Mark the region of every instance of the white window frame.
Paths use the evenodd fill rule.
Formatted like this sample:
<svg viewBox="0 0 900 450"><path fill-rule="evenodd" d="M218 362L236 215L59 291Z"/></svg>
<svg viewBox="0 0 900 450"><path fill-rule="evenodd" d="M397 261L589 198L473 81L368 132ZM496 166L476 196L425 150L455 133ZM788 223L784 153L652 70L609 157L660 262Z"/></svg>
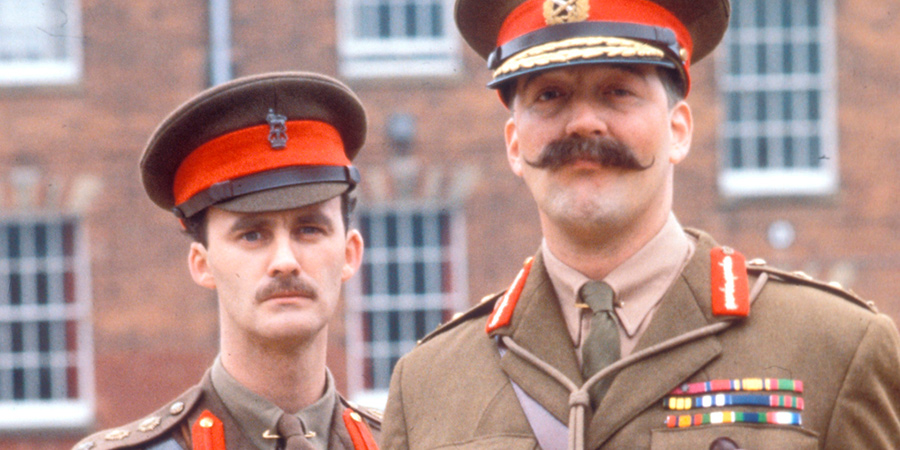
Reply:
<svg viewBox="0 0 900 450"><path fill-rule="evenodd" d="M94 419L95 403L90 291L90 262L80 218L74 215L49 214L0 215L0 302L0 332L4 333L0 347L0 430L80 429L91 425ZM34 251L36 223L47 227L46 245L59 251L40 256ZM9 224L19 225L20 255L14 259L9 253ZM8 295L10 274L17 274L20 280L20 304L12 304ZM34 373L42 369L50 369L50 398L42 399L40 380ZM14 370L24 370L24 398L15 399ZM46 335L48 350L40 350L40 323L63 322L62 327L48 327ZM20 351L15 351L9 339L16 323L21 331ZM71 255L63 252L64 224L71 227ZM37 299L40 289L37 279L39 275L47 276L46 288L49 296L42 301ZM74 369L76 375L75 394L68 392L72 385L68 377ZM65 287L67 274L72 277L70 288Z"/></svg>
<svg viewBox="0 0 900 450"><path fill-rule="evenodd" d="M339 69L342 76L352 78L422 77L427 76L448 76L458 73L461 66L460 39L453 20L453 0L337 0L337 18ZM359 19L359 8L361 4L391 3L397 8L412 1L421 4L442 3L442 25L443 35L439 37L402 37L396 28L405 23L401 20L392 20L391 25L394 36L386 38L359 36L360 30L355 24ZM395 8L392 13L399 18L399 11Z"/></svg>
<svg viewBox="0 0 900 450"><path fill-rule="evenodd" d="M32 43L46 53L35 59L30 59L22 55L4 55L3 43L0 43L0 86L66 85L79 82L82 76L83 56L83 37L81 29L81 15L80 0L59 0L62 10L55 10L48 6L48 0L0 0L0 14L12 19L4 20L0 17L0 39L13 36L13 32L4 26L25 24L16 32L21 41ZM62 56L57 58L45 52L54 52L51 47L62 46Z"/></svg>
<svg viewBox="0 0 900 450"><path fill-rule="evenodd" d="M428 334L439 324L449 319L453 313L466 309L468 278L466 260L465 221L462 208L414 202L378 206L359 211L374 218L382 218L391 215L398 217L397 246L390 247L380 239L371 239L365 243L364 263L373 268L370 275L374 293L366 293L363 286L365 274L360 271L347 286L345 321L346 335L348 392L356 402L370 407L383 408L387 400L388 384L393 367L380 367L378 375L373 374L372 383L382 384L373 388L366 387L366 360L371 357L382 361L397 358L409 352L423 336L415 334L415 323L409 328L398 330L399 340L392 341L386 329L370 330L371 343L365 335L364 314L371 312L396 311L400 313L426 310L440 313L440 318L423 331ZM388 293L389 274L387 265L394 262L402 263L424 262L437 263L448 268L450 273L441 273L438 277L449 276L449 292L434 292L433 283L446 281L432 278L426 281L426 293L415 293L413 271L401 269L398 273L399 294ZM418 247L414 245L410 218L415 214L431 215L433 221L442 213L448 215L448 240L445 246L426 243ZM382 226L373 220L371 227Z"/></svg>
<svg viewBox="0 0 900 450"><path fill-rule="evenodd" d="M785 2L770 0L734 0L732 4L732 21L755 21L756 10L751 6L767 1L777 3L778 7L766 8L767 25L761 29L755 26L731 27L721 45L723 56L718 67L724 117L721 127L721 141L722 157L718 183L721 194L728 197L801 196L828 195L834 193L838 187L838 162L836 49L835 6L833 0L810 0L818 2L819 22L818 28L798 27L785 28L780 25L768 25L779 16L781 4L789 4L796 10L805 7L805 2ZM768 44L764 64L777 66L785 43L800 44L817 41L820 72L758 73L730 74L732 44L746 48L763 43ZM766 93L772 98L780 92L796 93L815 90L820 94L818 120L755 120L756 111L753 102L743 102L741 113L742 119L734 122L729 118L729 94L747 94ZM803 166L804 161L798 161L794 167L782 166L784 153L780 136L818 136L820 157L817 167ZM772 145L769 155L771 167L758 167L754 154L757 138L775 137L767 142ZM745 167L731 167L730 139L741 139L744 147L742 153ZM802 152L798 151L794 156L799 159ZM786 97L778 96L779 101L784 101Z"/></svg>

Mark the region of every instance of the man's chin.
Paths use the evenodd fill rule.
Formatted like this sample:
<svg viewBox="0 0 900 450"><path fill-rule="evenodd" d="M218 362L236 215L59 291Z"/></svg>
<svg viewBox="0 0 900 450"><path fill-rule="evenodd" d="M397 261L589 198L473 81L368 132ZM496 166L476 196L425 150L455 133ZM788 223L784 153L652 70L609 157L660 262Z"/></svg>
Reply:
<svg viewBox="0 0 900 450"><path fill-rule="evenodd" d="M274 313L262 326L260 333L262 338L267 340L278 341L286 340L298 343L312 339L314 337L326 328L327 323L322 320L311 316L309 311L289 310Z"/></svg>

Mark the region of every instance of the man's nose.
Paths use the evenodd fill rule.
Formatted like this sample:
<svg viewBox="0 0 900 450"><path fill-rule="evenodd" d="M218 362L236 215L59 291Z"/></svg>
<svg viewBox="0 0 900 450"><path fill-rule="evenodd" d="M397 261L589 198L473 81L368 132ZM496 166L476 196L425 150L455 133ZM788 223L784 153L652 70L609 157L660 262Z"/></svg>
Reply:
<svg viewBox="0 0 900 450"><path fill-rule="evenodd" d="M299 275L301 267L296 251L293 244L289 238L282 236L275 239L273 243L274 248L269 268L268 275L272 277L287 275Z"/></svg>
<svg viewBox="0 0 900 450"><path fill-rule="evenodd" d="M609 131L606 114L602 108L595 102L585 99L574 99L571 104L565 131L567 136L576 136L588 138L596 138L609 135Z"/></svg>

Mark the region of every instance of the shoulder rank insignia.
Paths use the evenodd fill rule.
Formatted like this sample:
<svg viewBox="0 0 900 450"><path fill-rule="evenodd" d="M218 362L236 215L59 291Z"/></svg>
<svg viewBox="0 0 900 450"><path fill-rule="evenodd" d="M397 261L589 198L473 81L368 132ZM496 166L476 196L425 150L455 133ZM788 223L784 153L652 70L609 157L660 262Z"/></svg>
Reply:
<svg viewBox="0 0 900 450"><path fill-rule="evenodd" d="M520 271L510 287L502 298L495 306L494 310L489 318L486 329L488 334L498 329L509 325L514 309L523 289L533 262L533 257L530 257L525 260L524 266Z"/></svg>
<svg viewBox="0 0 900 450"><path fill-rule="evenodd" d="M745 317L749 315L749 287L747 270L744 255L728 247L716 247L711 250L711 287L712 309L713 314L717 316L728 316Z"/></svg>
<svg viewBox="0 0 900 450"><path fill-rule="evenodd" d="M201 414L196 422L191 429L192 446L193 450L226 450L223 422L214 415L208 410L204 410Z"/></svg>
<svg viewBox="0 0 900 450"><path fill-rule="evenodd" d="M354 449L361 450L369 450L367 449L377 450L378 447L369 428L359 413L350 408L346 408L343 412L342 417L347 430L350 436Z"/></svg>

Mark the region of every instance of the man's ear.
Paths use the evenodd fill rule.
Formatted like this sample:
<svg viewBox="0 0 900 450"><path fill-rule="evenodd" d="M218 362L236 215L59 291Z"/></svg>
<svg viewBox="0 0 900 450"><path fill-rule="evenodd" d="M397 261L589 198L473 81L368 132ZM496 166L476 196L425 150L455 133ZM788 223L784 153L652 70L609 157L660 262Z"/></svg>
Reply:
<svg viewBox="0 0 900 450"><path fill-rule="evenodd" d="M514 174L521 177L522 173L523 163L519 149L517 131L514 117L510 117L506 123L504 129L504 134L506 145L506 151L509 165Z"/></svg>
<svg viewBox="0 0 900 450"><path fill-rule="evenodd" d="M670 112L670 128L672 143L669 160L673 164L678 164L688 155L692 141L693 125L692 113L688 104L683 99L674 106Z"/></svg>
<svg viewBox="0 0 900 450"><path fill-rule="evenodd" d="M195 283L203 287L214 290L216 289L215 279L210 269L208 261L208 252L204 245L197 242L193 242L190 248L188 258L188 263L191 275Z"/></svg>
<svg viewBox="0 0 900 450"><path fill-rule="evenodd" d="M341 275L342 282L349 280L358 270L361 264L364 248L363 239L359 231L355 229L351 229L347 234L345 252L345 263L342 268Z"/></svg>

